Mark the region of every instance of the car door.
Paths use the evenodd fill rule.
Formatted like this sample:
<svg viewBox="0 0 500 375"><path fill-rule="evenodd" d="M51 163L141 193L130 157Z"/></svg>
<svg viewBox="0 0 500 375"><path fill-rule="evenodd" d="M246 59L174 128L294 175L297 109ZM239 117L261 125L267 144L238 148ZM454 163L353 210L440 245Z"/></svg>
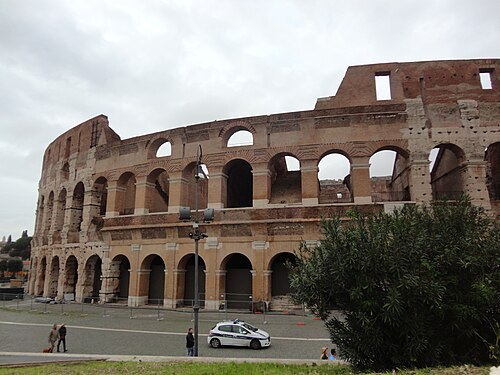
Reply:
<svg viewBox="0 0 500 375"><path fill-rule="evenodd" d="M221 335L220 339L222 345L228 345L230 346L237 345L235 338L234 340L235 333L233 332L232 325L220 325L219 327L219 331Z"/></svg>
<svg viewBox="0 0 500 375"><path fill-rule="evenodd" d="M233 325L234 338L235 344L233 345L240 346L249 346L249 343L251 339L251 333L243 327L238 325Z"/></svg>

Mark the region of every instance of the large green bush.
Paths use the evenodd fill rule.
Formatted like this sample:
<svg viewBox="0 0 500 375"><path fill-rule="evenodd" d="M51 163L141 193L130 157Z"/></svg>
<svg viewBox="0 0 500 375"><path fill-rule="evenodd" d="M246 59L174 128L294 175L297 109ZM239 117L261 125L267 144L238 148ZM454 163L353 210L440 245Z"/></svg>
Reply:
<svg viewBox="0 0 500 375"><path fill-rule="evenodd" d="M367 217L352 212L350 220L342 222L339 218L323 221L324 240L315 248L302 247L297 253L298 261L292 268L290 279L296 301L304 303L323 319L342 357L358 367L375 369L413 366L417 367L466 363L484 363L498 354L498 327L500 307L500 232L498 226L485 215L484 211L465 199L457 203L438 202L428 207L408 206L391 214L382 213ZM341 316L332 314L333 309L341 311Z"/></svg>

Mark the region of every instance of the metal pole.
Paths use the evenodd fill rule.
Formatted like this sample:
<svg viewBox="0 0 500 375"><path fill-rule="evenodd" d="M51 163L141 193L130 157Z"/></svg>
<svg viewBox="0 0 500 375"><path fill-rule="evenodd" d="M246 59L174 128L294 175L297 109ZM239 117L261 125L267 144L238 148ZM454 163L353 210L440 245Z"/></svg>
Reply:
<svg viewBox="0 0 500 375"><path fill-rule="evenodd" d="M194 316L194 356L197 357L198 355L198 333L199 295L199 277L198 279L199 264L198 243L200 238L199 219L198 215L199 203L199 170L201 162L201 145L198 145L195 175L195 220L193 224L195 245L195 261L194 294L194 304L193 308Z"/></svg>

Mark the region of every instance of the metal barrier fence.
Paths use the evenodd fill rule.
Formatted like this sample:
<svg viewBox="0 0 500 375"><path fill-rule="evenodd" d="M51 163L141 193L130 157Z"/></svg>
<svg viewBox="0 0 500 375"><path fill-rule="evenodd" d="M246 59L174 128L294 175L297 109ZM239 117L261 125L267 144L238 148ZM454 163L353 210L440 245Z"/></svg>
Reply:
<svg viewBox="0 0 500 375"><path fill-rule="evenodd" d="M112 303L98 303L96 298L86 303L56 301L50 298L33 296L25 294L10 294L0 293L0 307L9 310L26 311L39 313L63 315L91 316L137 319L154 319L160 321L164 319L167 313L172 312L192 315L193 300L184 300L183 306L175 308L170 308L163 306L163 300L149 300L147 305L137 306L127 306L127 299L118 299ZM262 301L254 302L247 295L248 301L239 306L244 308L232 308L231 300L220 300L219 310L200 310L201 314L209 314L216 315L219 320L227 320L243 314L257 314L262 316L262 321L265 325L270 316L295 315L299 317L307 315L306 309L302 306L299 310L296 305L287 310L269 312L267 304ZM237 302L243 303L240 297Z"/></svg>

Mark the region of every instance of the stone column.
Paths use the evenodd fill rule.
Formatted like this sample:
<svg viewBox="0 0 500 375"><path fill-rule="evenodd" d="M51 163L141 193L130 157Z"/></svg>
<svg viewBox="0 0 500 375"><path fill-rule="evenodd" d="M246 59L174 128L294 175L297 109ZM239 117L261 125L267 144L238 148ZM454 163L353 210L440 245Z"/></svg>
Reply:
<svg viewBox="0 0 500 375"><path fill-rule="evenodd" d="M106 217L110 217L119 216L123 206L124 200L124 196L126 188L118 185L118 181L109 181L107 191L108 191L106 209Z"/></svg>
<svg viewBox="0 0 500 375"><path fill-rule="evenodd" d="M135 307L146 304L148 299L149 277L150 277L151 269L137 269L135 273L131 272L131 284L133 279L134 284L133 285L135 290L133 292L134 295L129 295L128 302L129 306Z"/></svg>
<svg viewBox="0 0 500 375"><path fill-rule="evenodd" d="M84 299L83 292L85 288L85 284L87 276L87 274L85 269L85 265L82 260L78 260L78 265L77 272L78 278L77 283L75 287L75 301L80 303L84 303Z"/></svg>
<svg viewBox="0 0 500 375"><path fill-rule="evenodd" d="M174 269L173 272L174 277L173 284L174 288L173 289L174 295L172 299L173 301L173 308L180 306L183 302L184 297L185 293L185 279L186 269Z"/></svg>
<svg viewBox="0 0 500 375"><path fill-rule="evenodd" d="M215 208L224 208L226 204L227 190L227 180L228 176L223 173L221 169L217 170L218 169L212 167L210 171L208 183L208 207ZM214 171L212 170L217 169Z"/></svg>
<svg viewBox="0 0 500 375"><path fill-rule="evenodd" d="M136 184L135 182L136 189L135 202L134 215L141 215L148 214L150 210L151 201L152 193L155 189L155 185L147 181L147 176L136 177Z"/></svg>
<svg viewBox="0 0 500 375"><path fill-rule="evenodd" d="M186 205L187 199L186 199L188 192L188 180L182 177L182 172L173 172L169 174L169 193L168 212L179 212L179 208Z"/></svg>
<svg viewBox="0 0 500 375"><path fill-rule="evenodd" d="M263 273L263 291L264 291L262 300L263 299L266 303L267 307L272 298L272 289L271 291L272 283L272 270L264 270Z"/></svg>
<svg viewBox="0 0 500 375"><path fill-rule="evenodd" d="M484 207L487 211L491 209L491 204L486 183L486 166L487 162L482 158L477 156L468 160L464 164L465 173L464 184L464 190L470 197L473 204Z"/></svg>
<svg viewBox="0 0 500 375"><path fill-rule="evenodd" d="M261 163L253 166L252 172L253 178L253 207L262 207L266 206L269 202L271 194L271 174L268 168L266 163Z"/></svg>
<svg viewBox="0 0 500 375"><path fill-rule="evenodd" d="M423 156L425 155L419 155L419 157L411 160L410 162L409 181L410 192L411 200L422 203L432 201L432 189L430 181L430 173L429 169L430 161Z"/></svg>
<svg viewBox="0 0 500 375"><path fill-rule="evenodd" d="M370 166L368 157L353 157L351 168L351 179L352 193L354 200L354 204L368 204L372 202L371 191L371 182L369 172L369 168Z"/></svg>
<svg viewBox="0 0 500 375"><path fill-rule="evenodd" d="M120 261L110 261L107 267L102 270L102 281L100 293L100 300L104 302L114 302L119 287L120 279Z"/></svg>
<svg viewBox="0 0 500 375"><path fill-rule="evenodd" d="M219 307L223 301L227 300L226 295L225 284L227 271L225 270L216 270L215 273L215 279L214 277L216 294L215 305L215 310L219 310Z"/></svg>
<svg viewBox="0 0 500 375"><path fill-rule="evenodd" d="M300 169L301 173L301 182L302 204L305 205L317 205L319 202L319 189L318 170L317 160L305 160L301 161L301 165Z"/></svg>

